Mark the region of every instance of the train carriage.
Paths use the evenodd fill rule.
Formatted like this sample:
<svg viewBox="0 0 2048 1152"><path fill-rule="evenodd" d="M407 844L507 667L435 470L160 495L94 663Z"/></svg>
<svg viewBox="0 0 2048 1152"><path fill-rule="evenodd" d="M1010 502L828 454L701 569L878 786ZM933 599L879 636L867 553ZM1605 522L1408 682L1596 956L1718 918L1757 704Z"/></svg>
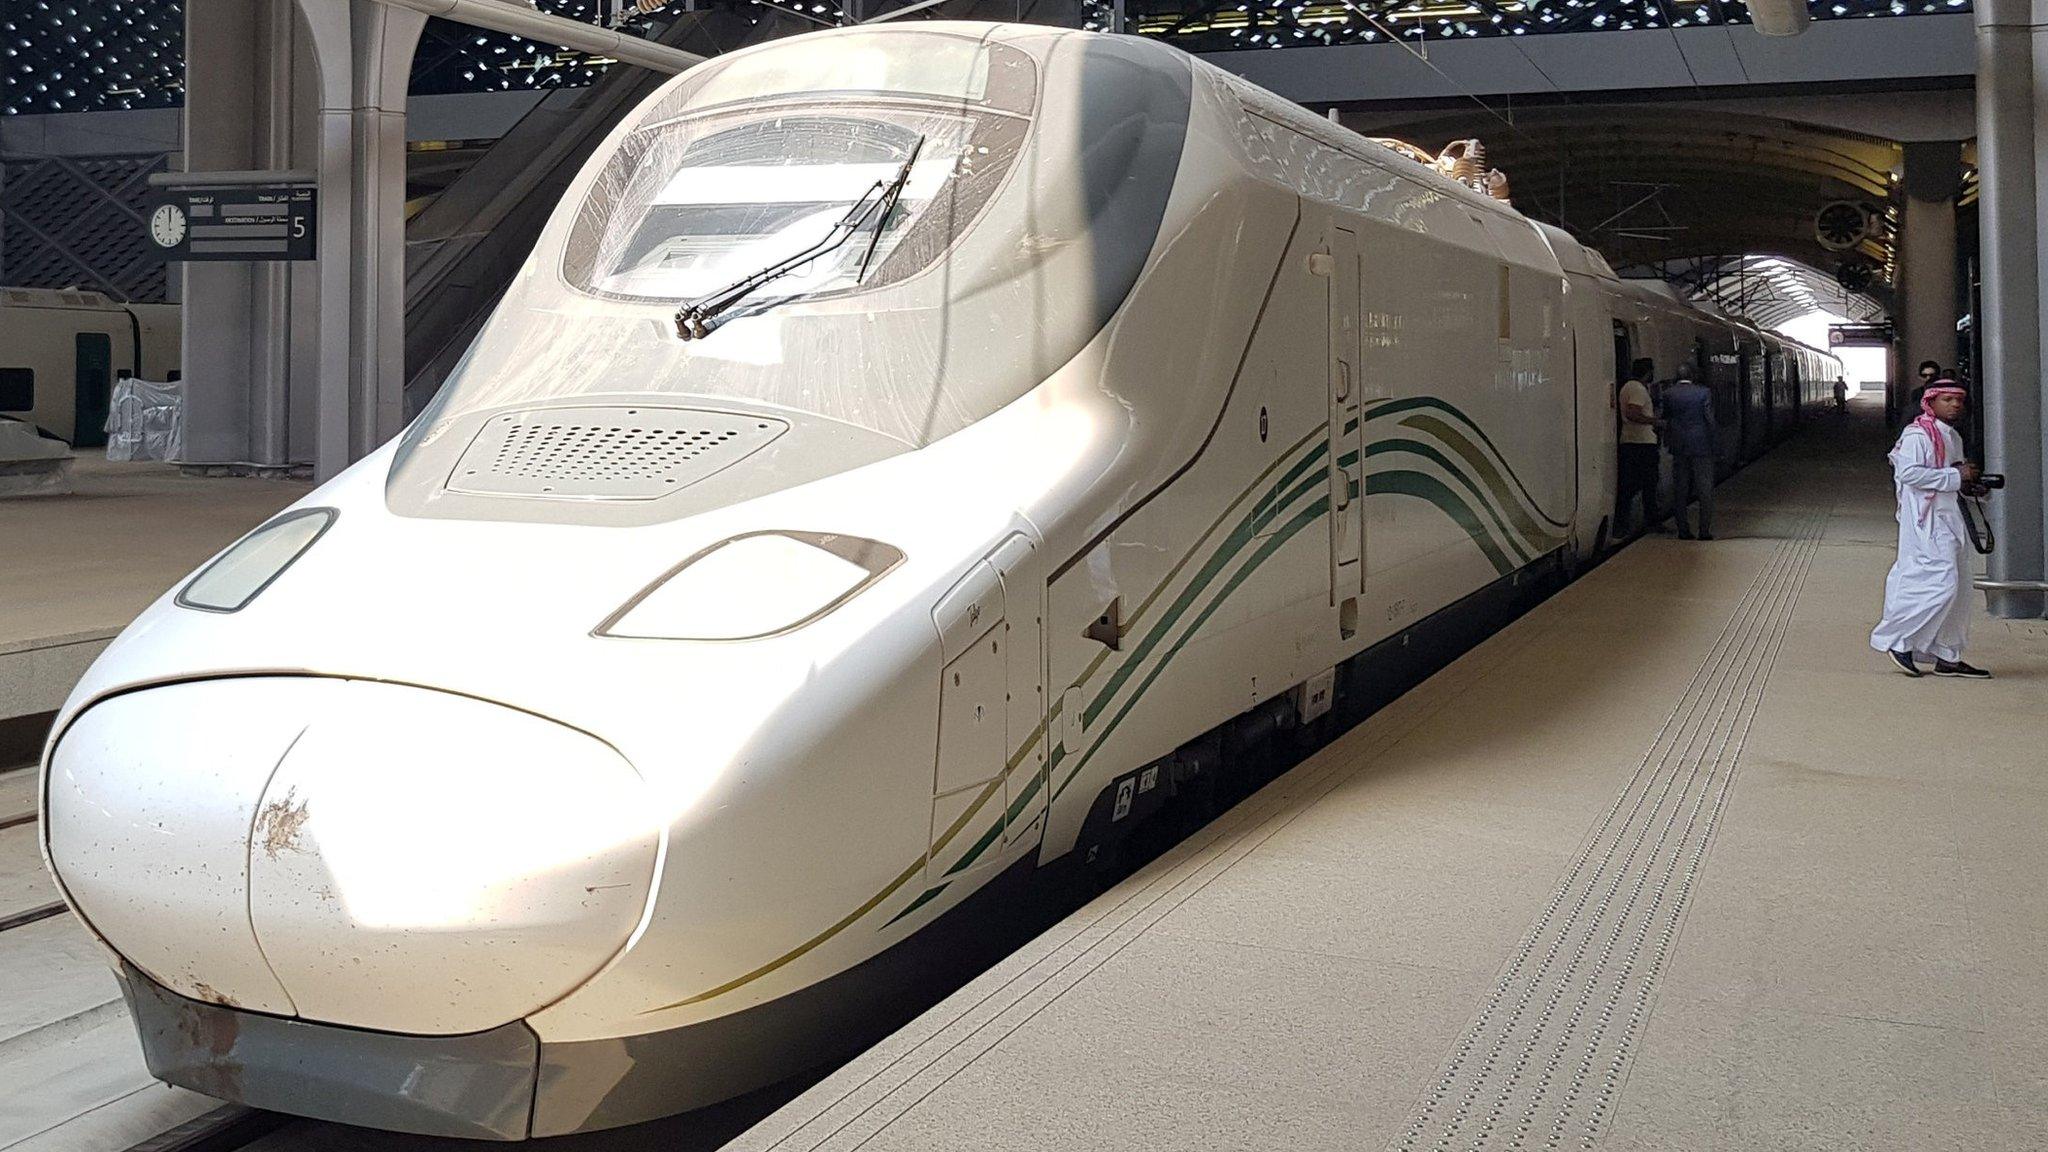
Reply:
<svg viewBox="0 0 2048 1152"><path fill-rule="evenodd" d="M160 381L174 377L179 366L179 306L172 304L121 304L93 291L0 288L0 413L34 425L45 434L82 448L106 444L106 423L114 381L124 374Z"/></svg>
<svg viewBox="0 0 2048 1152"><path fill-rule="evenodd" d="M1156 42L1035 27L937 23L817 33L720 57L668 83L597 150L449 384L405 434L238 543L156 604L95 664L59 716L45 770L45 849L67 898L113 953L158 1077L258 1105L418 1131L513 1139L606 1127L720 1100L789 1074L887 988L933 924L997 877L1102 848L1203 774L1229 770L1214 738L1314 721L1404 643L1591 554L1612 514L1614 387L1627 339L1668 363L1739 356L1729 323L1617 280L1597 255L1475 190ZM429 588L361 577L397 565L435 574Z"/></svg>

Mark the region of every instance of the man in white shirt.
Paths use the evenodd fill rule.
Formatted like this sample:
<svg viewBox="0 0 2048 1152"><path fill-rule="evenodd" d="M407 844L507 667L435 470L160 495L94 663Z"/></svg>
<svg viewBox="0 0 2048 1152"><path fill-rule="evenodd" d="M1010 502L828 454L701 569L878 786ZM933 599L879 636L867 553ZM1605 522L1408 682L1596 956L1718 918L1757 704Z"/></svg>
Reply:
<svg viewBox="0 0 2048 1152"><path fill-rule="evenodd" d="M1656 505L1659 476L1659 463L1654 406L1647 386L1654 373L1653 362L1645 357L1632 362L1629 379L1620 387L1618 398L1621 420L1619 436L1618 483L1614 536L1618 539L1632 535L1631 505L1639 494L1642 502L1641 530L1647 530L1657 519Z"/></svg>
<svg viewBox="0 0 2048 1152"><path fill-rule="evenodd" d="M1923 675L1915 656L1932 658L1934 675L1987 680L1991 674L1962 661L1962 652L1968 641L1970 571L1966 528L1956 494L1975 486L1980 470L1964 458L1962 440L1953 426L1964 410L1965 391L1952 380L1938 379L1922 392L1922 415L1904 429L1889 456L1894 472L1899 530L1898 557L1886 580L1883 618L1871 635L1872 648L1886 653L1899 671L1914 678Z"/></svg>

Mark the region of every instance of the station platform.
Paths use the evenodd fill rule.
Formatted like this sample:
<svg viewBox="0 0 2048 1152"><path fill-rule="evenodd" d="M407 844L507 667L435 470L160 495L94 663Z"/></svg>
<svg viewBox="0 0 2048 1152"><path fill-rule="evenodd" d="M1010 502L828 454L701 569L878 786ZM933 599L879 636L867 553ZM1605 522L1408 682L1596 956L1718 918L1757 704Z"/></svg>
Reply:
<svg viewBox="0 0 2048 1152"><path fill-rule="evenodd" d="M2048 622L1977 619L1970 657L1999 675L1985 683L1899 677L1865 643L1895 539L1879 414L1861 404L1782 447L1720 488L1720 541L1639 540L1347 734L1070 915L906 1026L780 1107L795 1085L741 1120L699 1114L556 1142L566 1149L723 1146L749 1152L958 1148L1533 1149L2040 1149L2048 1140L2048 792ZM165 1129L218 1113L216 1101L150 1081L105 962L68 914L21 919L56 900L35 849L32 773L0 773L0 1129L4 1152L156 1148ZM180 574L304 490L300 485L112 472L89 506L107 530L91 531L77 509L34 530L37 555L62 559L24 584L0 553L0 577L42 601L0 605L7 628L112 632ZM420 1151L470 1145L293 1121L248 1148Z"/></svg>
<svg viewBox="0 0 2048 1152"><path fill-rule="evenodd" d="M37 840L35 758L49 717L110 639L161 593L221 548L310 489L305 483L232 477L197 478L163 464L108 463L102 455L81 453L75 465L73 494L0 501L0 769L0 1049L0 1148L12 1152L101 1152L128 1147L218 1107L218 1101L163 1085L149 1076L111 970L84 930L64 909L41 861Z"/></svg>
<svg viewBox="0 0 2048 1152"><path fill-rule="evenodd" d="M1998 673L1989 683L1900 676L1866 645L1896 541L1884 430L1875 405L1858 405L1751 466L1720 489L1718 542L1642 539L1092 902L727 1145L748 1152L975 1149L1714 1149L2042 1149L2048 1141L2048 622L1976 619L1969 659Z"/></svg>
<svg viewBox="0 0 2048 1152"><path fill-rule="evenodd" d="M311 484L287 480L186 476L174 465L107 462L103 453L81 452L74 465L72 495L9 499L0 506L0 648L0 722L55 710L93 659L132 618L185 574L273 513L310 492Z"/></svg>

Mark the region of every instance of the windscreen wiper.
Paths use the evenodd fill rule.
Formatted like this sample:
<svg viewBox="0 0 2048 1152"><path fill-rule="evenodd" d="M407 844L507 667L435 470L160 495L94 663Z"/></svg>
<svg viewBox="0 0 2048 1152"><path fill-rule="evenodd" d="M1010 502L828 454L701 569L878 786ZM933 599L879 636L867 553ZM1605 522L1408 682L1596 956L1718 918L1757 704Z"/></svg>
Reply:
<svg viewBox="0 0 2048 1152"><path fill-rule="evenodd" d="M857 273L855 284L863 282L882 235L907 183L910 173L922 147L925 137L921 134L914 143L909 155L901 166L885 192L878 217L870 235L870 240Z"/></svg>
<svg viewBox="0 0 2048 1152"><path fill-rule="evenodd" d="M892 178L875 182L854 202L826 236L808 248L682 306L675 317L677 335L683 340L700 339L712 332L715 319L765 285L791 273L808 263L841 248L865 227L872 226L874 234L859 270L863 279L883 229L902 192L925 138L920 134L909 155Z"/></svg>

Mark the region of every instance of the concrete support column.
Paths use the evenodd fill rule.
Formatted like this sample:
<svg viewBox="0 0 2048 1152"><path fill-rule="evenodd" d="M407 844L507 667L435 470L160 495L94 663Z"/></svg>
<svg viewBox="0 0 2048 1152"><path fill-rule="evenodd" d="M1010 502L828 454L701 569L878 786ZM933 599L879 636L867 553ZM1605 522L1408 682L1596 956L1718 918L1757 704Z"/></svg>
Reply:
<svg viewBox="0 0 2048 1152"><path fill-rule="evenodd" d="M427 17L419 13L365 0L350 0L354 24L353 198L355 250L351 253L352 368L351 397L354 415L350 446L350 460L362 458L399 433L404 426L404 243L406 184L406 99L413 56Z"/></svg>
<svg viewBox="0 0 2048 1152"><path fill-rule="evenodd" d="M298 0L311 34L320 83L318 386L315 479L328 479L397 434L403 425L405 101L412 58L426 18L418 13L362 0Z"/></svg>
<svg viewBox="0 0 2048 1152"><path fill-rule="evenodd" d="M250 305L252 387L248 399L248 460L260 465L288 466L292 353L290 334L292 269L288 262L268 261L250 265ZM259 87L251 124L253 168L274 171L290 170L293 156L293 93L295 14L291 8L263 2L254 6L256 55L253 62Z"/></svg>
<svg viewBox="0 0 2048 1152"><path fill-rule="evenodd" d="M185 391L184 459L196 463L226 463L250 460L250 416L258 368L251 355L256 329L252 321L252 264L195 262L184 268L181 359ZM268 87L259 81L266 49L257 34L259 4L254 0L193 0L185 6L185 170L193 172L257 169L255 124L257 104L268 97Z"/></svg>
<svg viewBox="0 0 2048 1152"><path fill-rule="evenodd" d="M1904 164L1901 185L1905 203L1900 230L1900 282L1903 307L1900 326L1901 358L1910 370L1924 360L1933 360L1952 370L1957 361L1958 288L1955 201L1961 178L1961 142L1912 142L1904 145Z"/></svg>
<svg viewBox="0 0 2048 1152"><path fill-rule="evenodd" d="M188 262L171 267L172 296L182 304L182 368L187 387L184 462L281 468L310 459L310 444L291 438L294 375L304 378L312 367L293 352L294 269L288 262ZM191 0L186 6L186 98L183 116L186 171L289 170L303 147L302 102L294 88L302 50L293 10L261 0Z"/></svg>
<svg viewBox="0 0 2048 1152"><path fill-rule="evenodd" d="M1989 559L1988 574L1994 580L2038 581L2044 578L2044 496L2041 358L2042 309L2038 167L2048 156L2042 136L2048 127L2036 114L2037 75L2048 75L2043 22L2028 0L1977 0L1974 9L1977 45L1977 99L1984 360L1981 383L1987 468L2007 474L2009 486L1989 503L2000 546ZM2043 614L2042 594L1990 593L1990 610L2005 617L2033 617Z"/></svg>

